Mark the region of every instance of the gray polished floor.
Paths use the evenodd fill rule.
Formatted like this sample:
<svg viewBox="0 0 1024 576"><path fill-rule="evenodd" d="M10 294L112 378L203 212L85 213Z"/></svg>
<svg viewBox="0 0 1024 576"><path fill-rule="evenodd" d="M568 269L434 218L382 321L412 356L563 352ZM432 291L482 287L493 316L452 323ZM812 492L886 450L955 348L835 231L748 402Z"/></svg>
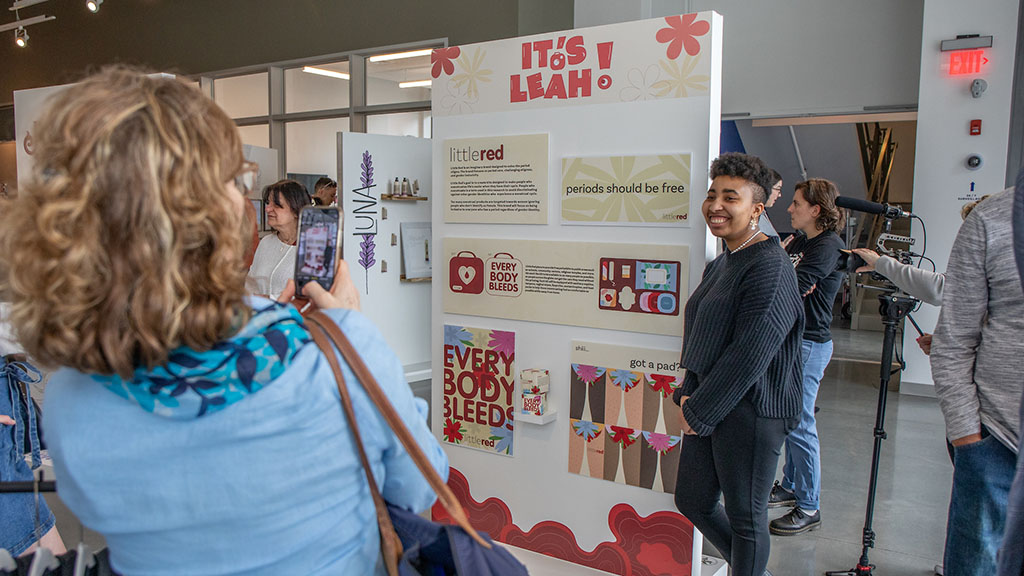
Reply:
<svg viewBox="0 0 1024 576"><path fill-rule="evenodd" d="M821 504L823 524L820 529L797 536L773 537L769 568L777 576L802 576L852 568L859 560L873 442L872 433L878 401L878 366L838 360L833 362L823 379L818 398L818 428L822 449L822 485ZM952 470L946 450L942 417L935 399L902 395L891 392L887 395L886 431L889 435L882 448L874 520L876 543L869 557L880 575L929 575L941 560ZM784 514L787 510L779 509L771 512L771 519Z"/></svg>
<svg viewBox="0 0 1024 576"><path fill-rule="evenodd" d="M853 567L859 558L873 440L872 435L878 399L878 360L881 333L844 331L835 329L836 353L819 390L818 429L822 447L822 528L797 536L773 537L769 569L777 576L817 576L828 570L844 570ZM871 562L877 566L876 574L888 576L928 576L941 560L952 470L945 448L942 417L935 399L889 393L887 397L886 439L881 455L874 525L877 535L875 548L870 551ZM68 546L77 544L80 526L55 495L47 495ZM85 541L94 547L103 546L102 536L85 530ZM780 509L771 512L772 519L786 512ZM714 553L709 544L704 550Z"/></svg>

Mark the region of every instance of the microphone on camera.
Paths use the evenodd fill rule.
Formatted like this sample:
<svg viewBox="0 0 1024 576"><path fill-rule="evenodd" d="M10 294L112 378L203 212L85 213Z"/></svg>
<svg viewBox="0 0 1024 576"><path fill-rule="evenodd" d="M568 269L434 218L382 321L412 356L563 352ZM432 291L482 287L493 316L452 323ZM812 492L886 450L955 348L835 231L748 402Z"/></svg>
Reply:
<svg viewBox="0 0 1024 576"><path fill-rule="evenodd" d="M835 202L836 206L856 211L874 214L879 214L891 219L914 217L912 213L903 210L897 206L869 201L845 196L838 196Z"/></svg>

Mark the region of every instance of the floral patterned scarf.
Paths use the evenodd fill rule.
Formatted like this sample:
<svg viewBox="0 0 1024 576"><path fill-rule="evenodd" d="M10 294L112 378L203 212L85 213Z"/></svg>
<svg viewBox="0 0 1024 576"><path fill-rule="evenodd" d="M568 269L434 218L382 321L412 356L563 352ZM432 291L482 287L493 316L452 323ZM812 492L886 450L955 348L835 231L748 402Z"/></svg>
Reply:
<svg viewBox="0 0 1024 576"><path fill-rule="evenodd" d="M232 338L218 343L209 351L199 352L183 346L172 351L166 364L152 369L139 367L130 381L117 376L92 376L113 392L139 405L144 410L170 418L183 420L194 419L219 411L261 389L283 373L299 351L311 339L302 318L294 306L272 303L263 308L255 310L248 324Z"/></svg>

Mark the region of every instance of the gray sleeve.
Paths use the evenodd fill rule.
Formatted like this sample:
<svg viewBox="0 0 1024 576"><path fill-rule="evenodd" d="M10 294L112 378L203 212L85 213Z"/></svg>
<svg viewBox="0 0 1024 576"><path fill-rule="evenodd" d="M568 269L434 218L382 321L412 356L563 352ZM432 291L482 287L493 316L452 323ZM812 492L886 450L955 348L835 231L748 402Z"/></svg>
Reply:
<svg viewBox="0 0 1024 576"><path fill-rule="evenodd" d="M769 236L780 237L767 215L766 212L762 212L759 219L759 227L762 232Z"/></svg>
<svg viewBox="0 0 1024 576"><path fill-rule="evenodd" d="M877 271L907 293L929 304L936 306L942 306L944 275L904 264L888 256L881 256L875 265Z"/></svg>
<svg viewBox="0 0 1024 576"><path fill-rule="evenodd" d="M951 441L981 431L980 408L977 389L974 379L976 353L981 340L982 326L988 307L988 292L986 266L987 245L985 223L975 211L966 219L957 236L950 256L943 293L942 306L935 332L930 359L934 384L947 427L947 436Z"/></svg>

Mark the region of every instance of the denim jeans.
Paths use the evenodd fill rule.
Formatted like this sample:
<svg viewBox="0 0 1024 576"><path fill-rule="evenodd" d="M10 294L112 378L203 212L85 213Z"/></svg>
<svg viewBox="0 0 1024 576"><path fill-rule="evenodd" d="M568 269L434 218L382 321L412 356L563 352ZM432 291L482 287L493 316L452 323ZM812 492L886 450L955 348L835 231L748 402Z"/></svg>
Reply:
<svg viewBox="0 0 1024 576"><path fill-rule="evenodd" d="M814 411L816 399L821 380L832 355L833 349L833 342L820 343L803 339L802 348L803 376L803 393L802 408L799 423L796 429L790 433L785 442L785 457L782 486L795 494L797 506L805 510L818 510L820 497L820 447Z"/></svg>
<svg viewBox="0 0 1024 576"><path fill-rule="evenodd" d="M0 356L0 414L11 417L15 422L14 426L0 425L0 481L32 481L32 469L40 467L40 456L37 414L29 396L29 384L40 381L40 372L26 362L8 362ZM18 493L0 493L0 547L17 556L50 530L54 524L54 518L44 499L40 497L37 506L34 494ZM32 453L32 468L25 461L25 452ZM26 429L28 433L30 446L25 446Z"/></svg>
<svg viewBox="0 0 1024 576"><path fill-rule="evenodd" d="M944 558L945 575L950 576L988 576L996 574L996 556L1001 543L1005 525L1009 491L1014 475L1017 456L993 436L983 432L983 440L965 446L955 447L953 485L949 510Z"/></svg>

